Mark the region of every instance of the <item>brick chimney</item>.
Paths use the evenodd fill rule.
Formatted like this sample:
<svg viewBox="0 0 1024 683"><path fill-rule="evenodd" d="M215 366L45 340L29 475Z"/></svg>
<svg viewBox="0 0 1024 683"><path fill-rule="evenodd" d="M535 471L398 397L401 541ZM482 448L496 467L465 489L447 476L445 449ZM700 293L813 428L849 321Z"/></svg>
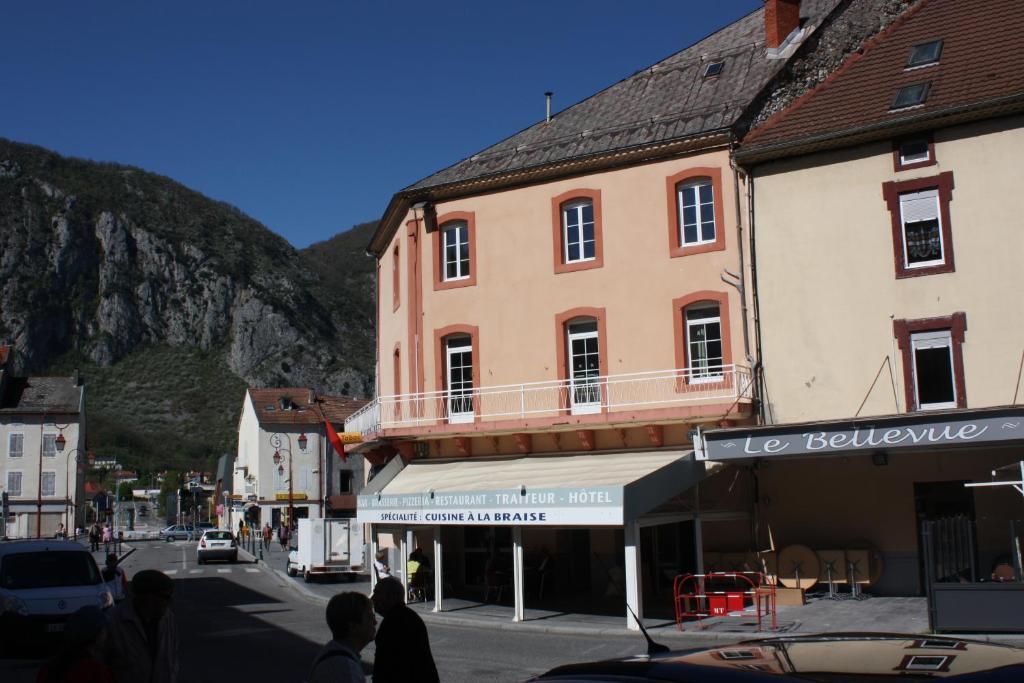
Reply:
<svg viewBox="0 0 1024 683"><path fill-rule="evenodd" d="M798 28L800 24L800 0L765 0L764 16L766 39L766 47L770 49L776 49L784 42L791 32Z"/></svg>

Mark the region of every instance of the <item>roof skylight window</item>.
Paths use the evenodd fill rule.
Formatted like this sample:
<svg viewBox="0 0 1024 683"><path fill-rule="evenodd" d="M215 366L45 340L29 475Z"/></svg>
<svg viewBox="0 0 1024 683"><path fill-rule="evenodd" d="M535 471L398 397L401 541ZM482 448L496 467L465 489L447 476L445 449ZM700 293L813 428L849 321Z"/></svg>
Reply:
<svg viewBox="0 0 1024 683"><path fill-rule="evenodd" d="M902 87L898 90L896 95L890 108L891 111L898 110L920 105L924 103L927 97L930 86L930 82L925 82Z"/></svg>
<svg viewBox="0 0 1024 683"><path fill-rule="evenodd" d="M917 45L913 47L907 64L907 68L911 68L933 64L938 62L941 54L943 42L939 40L929 42Z"/></svg>
<svg viewBox="0 0 1024 683"><path fill-rule="evenodd" d="M709 63L705 70L704 74L704 78L708 78L713 77L720 75L723 70L724 66L724 62L713 62Z"/></svg>

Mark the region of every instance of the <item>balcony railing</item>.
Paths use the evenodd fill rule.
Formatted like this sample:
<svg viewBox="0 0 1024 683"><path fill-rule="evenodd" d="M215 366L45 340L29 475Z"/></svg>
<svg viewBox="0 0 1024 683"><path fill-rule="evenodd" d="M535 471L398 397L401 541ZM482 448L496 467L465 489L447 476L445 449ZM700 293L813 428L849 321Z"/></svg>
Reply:
<svg viewBox="0 0 1024 683"><path fill-rule="evenodd" d="M385 429L406 428L466 423L482 420L525 419L637 409L664 408L698 402L748 400L752 398L752 375L749 368L735 364L694 369L677 369L566 380L527 383L475 388L468 390L441 391L378 397L348 418L344 430L361 432L366 437Z"/></svg>

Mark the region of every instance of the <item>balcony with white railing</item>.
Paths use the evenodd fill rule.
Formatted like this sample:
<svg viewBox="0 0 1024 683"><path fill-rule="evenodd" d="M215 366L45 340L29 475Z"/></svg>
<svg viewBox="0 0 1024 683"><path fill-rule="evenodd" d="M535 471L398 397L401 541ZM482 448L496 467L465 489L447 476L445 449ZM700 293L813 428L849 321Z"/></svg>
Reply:
<svg viewBox="0 0 1024 683"><path fill-rule="evenodd" d="M698 403L730 404L752 400L752 373L747 366L725 365L692 369L674 369L639 373L603 376L386 396L376 398L346 420L345 431L361 432L367 441L384 431L453 425L452 431L458 431L458 425L477 422L520 421L597 413L671 408Z"/></svg>

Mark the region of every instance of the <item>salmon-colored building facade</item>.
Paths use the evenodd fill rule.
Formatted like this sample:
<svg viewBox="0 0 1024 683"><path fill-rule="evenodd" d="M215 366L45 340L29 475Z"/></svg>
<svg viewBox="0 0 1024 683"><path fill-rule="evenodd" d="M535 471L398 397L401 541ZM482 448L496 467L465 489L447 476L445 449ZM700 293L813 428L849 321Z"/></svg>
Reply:
<svg viewBox="0 0 1024 683"><path fill-rule="evenodd" d="M670 609L672 578L681 570L702 570L704 524L744 527L750 518L729 483L693 457L693 437L699 430L751 423L756 415L752 361L752 300L743 248L747 188L730 157L746 110L836 2L812 0L797 13L756 11L680 53L394 195L369 248L378 261L378 398L346 422L346 429L363 433L357 450L379 465L359 501L359 518L372 525L373 549L392 547L390 563L401 567L412 548L433 546L435 609L442 610L442 597L508 602L520 621L526 606L622 613L623 601L641 618L646 603Z"/></svg>

